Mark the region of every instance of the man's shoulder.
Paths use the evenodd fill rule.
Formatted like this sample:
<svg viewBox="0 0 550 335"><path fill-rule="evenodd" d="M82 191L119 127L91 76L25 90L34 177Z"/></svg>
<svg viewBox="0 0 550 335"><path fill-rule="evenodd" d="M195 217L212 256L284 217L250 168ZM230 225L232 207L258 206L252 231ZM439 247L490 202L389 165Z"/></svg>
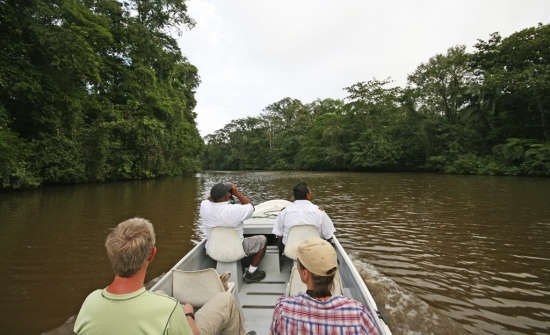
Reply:
<svg viewBox="0 0 550 335"><path fill-rule="evenodd" d="M242 204L235 204L227 203L227 207L224 207L231 211L240 212L244 212L244 211L248 212L252 212L254 211L254 207L252 203Z"/></svg>
<svg viewBox="0 0 550 335"><path fill-rule="evenodd" d="M333 297L333 299L332 303L333 303L335 307L340 308L355 307L362 310L367 311L367 309L365 305L358 301L352 298L347 297L342 295L338 295Z"/></svg>
<svg viewBox="0 0 550 335"><path fill-rule="evenodd" d="M300 295L292 296L283 296L279 297L276 303L276 305L280 307L283 306L293 306L300 305L305 303L305 299L303 294L298 294Z"/></svg>
<svg viewBox="0 0 550 335"><path fill-rule="evenodd" d="M295 299L295 297L281 296L277 299L276 304L276 305L280 305L291 302Z"/></svg>
<svg viewBox="0 0 550 335"><path fill-rule="evenodd" d="M178 301L176 298L166 295L164 292L160 291L159 292L146 290L145 294L149 299L154 300L161 304L165 304L173 306L174 305L178 303Z"/></svg>
<svg viewBox="0 0 550 335"><path fill-rule="evenodd" d="M174 298L161 291L151 291L143 288L126 295L114 295L110 294L103 289L97 290L91 293L88 297L94 300L117 301L125 301L129 303L133 303L150 305L172 307L178 303L177 299Z"/></svg>
<svg viewBox="0 0 550 335"><path fill-rule="evenodd" d="M103 293L105 289L97 289L87 294L89 295L85 298L85 302L87 300L98 299L103 297Z"/></svg>
<svg viewBox="0 0 550 335"><path fill-rule="evenodd" d="M314 204L311 202L307 200L296 200L293 202L285 208L285 210L294 211L301 211L305 209L309 209L313 208L317 209L318 207Z"/></svg>
<svg viewBox="0 0 550 335"><path fill-rule="evenodd" d="M206 210L211 206L211 201L209 200L202 200L200 204L200 209L201 213Z"/></svg>
<svg viewBox="0 0 550 335"><path fill-rule="evenodd" d="M208 207L213 207L216 203L208 199L206 199L201 201L200 206L201 208Z"/></svg>
<svg viewBox="0 0 550 335"><path fill-rule="evenodd" d="M319 206L315 204L309 200L296 200L289 206L293 206L295 208L311 208L319 210Z"/></svg>

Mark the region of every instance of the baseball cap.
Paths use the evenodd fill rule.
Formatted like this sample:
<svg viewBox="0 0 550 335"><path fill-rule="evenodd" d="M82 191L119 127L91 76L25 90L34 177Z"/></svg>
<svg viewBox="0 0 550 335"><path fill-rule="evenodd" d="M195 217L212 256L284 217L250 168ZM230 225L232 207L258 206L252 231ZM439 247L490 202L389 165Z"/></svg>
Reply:
<svg viewBox="0 0 550 335"><path fill-rule="evenodd" d="M298 246L298 255L297 257L300 262L307 270L316 275L321 276L329 276L334 274L337 268L337 256L333 246L328 242L319 238L306 240Z"/></svg>

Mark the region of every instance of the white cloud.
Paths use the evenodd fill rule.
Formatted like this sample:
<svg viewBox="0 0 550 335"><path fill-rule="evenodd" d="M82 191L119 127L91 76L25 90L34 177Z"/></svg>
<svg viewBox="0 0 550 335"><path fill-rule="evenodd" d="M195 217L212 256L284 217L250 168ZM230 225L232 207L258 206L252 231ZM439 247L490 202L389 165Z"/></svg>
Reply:
<svg viewBox="0 0 550 335"><path fill-rule="evenodd" d="M398 85L405 85L407 76L422 62L454 45L464 44L471 49L478 38L487 39L490 33L498 31L504 36L541 22L547 23L550 16L550 0L492 0L438 1L434 0L406 1L389 0L383 1L352 0L334 1L308 0L293 1L287 0L269 1L265 0L233 1L207 0L189 0L189 13L198 23L193 30L185 32L179 39L181 49L191 62L198 67L202 82L196 93L199 132L204 136L220 128L233 119L258 115L267 105L287 96L299 99L306 103L318 98L342 98L345 94L343 88L359 81L391 76Z"/></svg>

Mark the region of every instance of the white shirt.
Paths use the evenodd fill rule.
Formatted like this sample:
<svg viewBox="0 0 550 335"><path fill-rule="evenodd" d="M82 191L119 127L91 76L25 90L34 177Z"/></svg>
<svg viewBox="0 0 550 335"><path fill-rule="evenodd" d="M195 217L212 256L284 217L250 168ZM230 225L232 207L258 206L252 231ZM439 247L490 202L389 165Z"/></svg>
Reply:
<svg viewBox="0 0 550 335"><path fill-rule="evenodd" d="M294 203L285 208L279 215L274 225L272 233L278 236L283 236L283 244L286 244L289 231L292 226L299 225L312 225L316 226L320 234L324 239L328 239L332 238L335 231L334 224L327 214L316 205L307 200L296 200Z"/></svg>
<svg viewBox="0 0 550 335"><path fill-rule="evenodd" d="M229 227L237 229L242 240L243 237L243 221L251 217L254 212L254 208L251 203L243 205L241 204L232 204L228 201L224 202L213 202L209 200L203 200L201 203L199 215L200 215L200 230L206 237L208 241L211 229L217 227Z"/></svg>

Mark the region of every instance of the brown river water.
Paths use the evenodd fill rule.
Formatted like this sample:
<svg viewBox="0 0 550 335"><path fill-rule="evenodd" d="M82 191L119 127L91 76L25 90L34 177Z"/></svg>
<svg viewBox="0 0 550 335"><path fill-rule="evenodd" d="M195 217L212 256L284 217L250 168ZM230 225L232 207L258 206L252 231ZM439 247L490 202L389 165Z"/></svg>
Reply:
<svg viewBox="0 0 550 335"><path fill-rule="evenodd" d="M276 198L291 199L291 189L299 181L305 181L311 186L315 203L324 208L334 221L340 241L351 256L374 296L394 334L550 334L550 179L437 175L397 173L391 174L287 172L208 172L186 177L96 185L52 186L33 191L0 193L0 285L4 288L0 300L0 334L38 334L56 327L77 312L85 296L93 289L105 286L111 280L111 271L104 251L103 242L110 228L128 217L140 216L150 219L155 226L159 251L147 278L152 279L166 271L201 239L198 229L198 205L216 181L233 181L243 193L256 203Z"/></svg>

